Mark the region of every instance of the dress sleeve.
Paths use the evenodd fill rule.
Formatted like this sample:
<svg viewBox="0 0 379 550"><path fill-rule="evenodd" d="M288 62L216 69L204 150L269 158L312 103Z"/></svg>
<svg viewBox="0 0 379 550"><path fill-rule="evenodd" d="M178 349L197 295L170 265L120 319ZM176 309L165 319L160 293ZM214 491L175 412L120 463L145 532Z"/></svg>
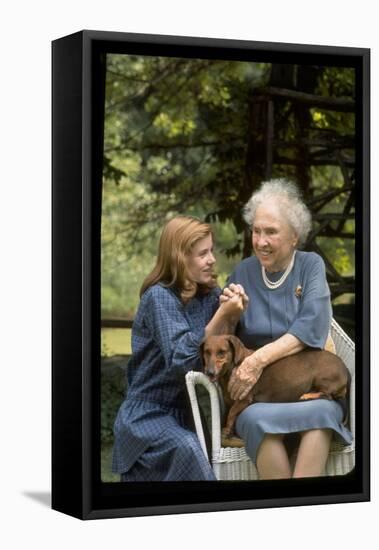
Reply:
<svg viewBox="0 0 379 550"><path fill-rule="evenodd" d="M300 306L296 317L289 329L288 332L299 338L302 342L311 347L322 349L324 348L330 329L332 313L330 298L330 291L327 283L324 263L321 257L315 254L314 259L305 269L302 292L300 298Z"/></svg>
<svg viewBox="0 0 379 550"><path fill-rule="evenodd" d="M150 289L145 297L145 312L144 321L149 331L161 352L167 369L176 369L180 375L190 370L200 370L202 366L199 352L199 348L205 333L205 326L199 326L195 329L191 328L185 315L184 306L176 296L169 290L159 287L155 287Z"/></svg>

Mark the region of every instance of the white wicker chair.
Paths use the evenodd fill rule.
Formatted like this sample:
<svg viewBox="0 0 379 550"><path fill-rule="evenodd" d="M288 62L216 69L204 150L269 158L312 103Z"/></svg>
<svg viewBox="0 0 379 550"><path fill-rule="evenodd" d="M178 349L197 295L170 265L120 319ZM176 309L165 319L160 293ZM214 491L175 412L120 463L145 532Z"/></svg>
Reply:
<svg viewBox="0 0 379 550"><path fill-rule="evenodd" d="M244 448L221 447L220 397L216 386L201 372L189 371L186 376L186 383L192 409L196 431L202 448L209 461L201 420L198 401L195 388L197 384L203 385L209 393L211 409L211 428L212 456L210 461L216 476L220 480L254 480L259 478L256 468L247 455ZM353 443L348 446L344 446L333 440L330 453L327 461L325 475L344 475L351 471L355 464L355 345L338 324L335 320L333 320L331 333L336 349L336 353L343 359L351 374L351 381L349 405L349 427L353 435Z"/></svg>

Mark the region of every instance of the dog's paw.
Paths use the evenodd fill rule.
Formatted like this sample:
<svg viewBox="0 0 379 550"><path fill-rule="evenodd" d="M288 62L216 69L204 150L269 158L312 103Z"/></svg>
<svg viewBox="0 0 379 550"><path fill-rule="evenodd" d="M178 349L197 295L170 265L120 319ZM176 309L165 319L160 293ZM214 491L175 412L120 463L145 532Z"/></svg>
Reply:
<svg viewBox="0 0 379 550"><path fill-rule="evenodd" d="M223 428L221 433L223 438L229 438L233 436L231 435L233 435L231 431L225 427Z"/></svg>
<svg viewBox="0 0 379 550"><path fill-rule="evenodd" d="M310 400L318 399L323 397L325 395L321 392L312 392L310 393L306 393L301 396L300 396L299 400L303 401Z"/></svg>
<svg viewBox="0 0 379 550"><path fill-rule="evenodd" d="M236 436L231 432L228 430L226 430L225 427L222 431L221 438L221 443L222 447L235 447L239 448L244 447L244 443L242 439Z"/></svg>
<svg viewBox="0 0 379 550"><path fill-rule="evenodd" d="M231 436L227 438L222 437L221 442L222 447L228 447L241 448L245 446L243 440L236 436Z"/></svg>

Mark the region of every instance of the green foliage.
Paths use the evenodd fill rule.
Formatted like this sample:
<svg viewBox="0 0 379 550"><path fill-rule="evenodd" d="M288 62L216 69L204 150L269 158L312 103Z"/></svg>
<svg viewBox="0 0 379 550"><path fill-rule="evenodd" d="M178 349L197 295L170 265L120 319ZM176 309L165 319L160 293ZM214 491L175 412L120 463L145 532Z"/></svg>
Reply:
<svg viewBox="0 0 379 550"><path fill-rule="evenodd" d="M102 316L133 317L139 300L139 289L144 278L154 265L158 238L163 222L177 214L192 214L215 225L219 279L222 285L242 253L245 238L241 209L253 190L254 174L250 174L251 168L259 173L260 167L248 150L252 130L258 134L258 146L264 137L262 127L251 127L251 94L257 89L270 83L271 64L214 60L133 56L113 54L107 56L106 100L101 262L102 268ZM352 98L354 94L354 71L345 68L317 67L317 82L314 92L327 96ZM310 113L310 123L314 132L354 135L354 114L312 109ZM295 114L288 101L283 100L281 109L276 112L275 129L277 139L282 141L277 153L296 158L296 150L287 148L285 143L295 140L298 132ZM345 239L334 242L330 239L320 239L320 245L337 269L345 273L353 273L354 243ZM319 166L311 169L310 197L344 185L339 167ZM276 165L274 176L297 177L296 168L286 165ZM320 211L342 211L347 197L342 194ZM352 220L346 220L344 230L353 231Z"/></svg>
<svg viewBox="0 0 379 550"><path fill-rule="evenodd" d="M116 482L120 482L120 475L112 473L111 469L112 457L112 453L113 445L108 443L103 445L101 449L101 481L105 483Z"/></svg>
<svg viewBox="0 0 379 550"><path fill-rule="evenodd" d="M343 276L355 276L355 243L354 239L345 239L329 237L325 238L317 238L317 243L323 251L330 262L337 271ZM331 189L342 189L344 185L343 177L339 168L335 166L327 167L312 167L312 178L314 189L314 196L321 195ZM346 203L347 193L341 193L328 202L319 212L322 213L338 213L342 214ZM355 220L351 219L346 219L343 224L343 230L347 233L355 233ZM331 221L330 226L336 230L337 228L339 221Z"/></svg>
<svg viewBox="0 0 379 550"><path fill-rule="evenodd" d="M101 439L102 443L113 443L113 425L119 408L125 396L120 392L116 392L114 387L109 383L105 383L102 385L101 402Z"/></svg>
<svg viewBox="0 0 379 550"><path fill-rule="evenodd" d="M102 357L101 395L101 438L102 444L108 444L113 443L113 427L118 410L125 397L126 385L126 380L125 371L122 366L113 364ZM127 360L126 357L121 361L124 367Z"/></svg>
<svg viewBox="0 0 379 550"><path fill-rule="evenodd" d="M216 238L219 263L220 281L225 281L234 262L226 257L236 246L236 230L229 212L238 220L242 203L237 191L238 183L243 176L248 113L248 102L242 99L247 97L252 86L264 83L269 71L268 64L112 55L107 57L105 137L105 162L103 188L102 242L102 314L132 317L138 302L138 292L143 279L153 266L157 248L157 238L163 223L177 213L185 213L212 220L217 225ZM229 186L228 197L229 205L227 213L220 205L225 196L225 186ZM226 223L224 230L219 222Z"/></svg>
<svg viewBox="0 0 379 550"><path fill-rule="evenodd" d="M355 96L355 74L354 69L341 67L324 67L319 79L316 91L321 95L337 98L351 98Z"/></svg>

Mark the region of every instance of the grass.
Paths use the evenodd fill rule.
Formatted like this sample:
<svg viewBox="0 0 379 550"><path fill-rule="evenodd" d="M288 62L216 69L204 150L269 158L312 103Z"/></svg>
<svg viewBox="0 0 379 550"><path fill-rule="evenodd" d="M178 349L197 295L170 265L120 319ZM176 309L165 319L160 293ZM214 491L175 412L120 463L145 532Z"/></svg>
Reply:
<svg viewBox="0 0 379 550"><path fill-rule="evenodd" d="M101 331L101 348L103 356L124 355L131 355L131 329L117 328L103 328Z"/></svg>

